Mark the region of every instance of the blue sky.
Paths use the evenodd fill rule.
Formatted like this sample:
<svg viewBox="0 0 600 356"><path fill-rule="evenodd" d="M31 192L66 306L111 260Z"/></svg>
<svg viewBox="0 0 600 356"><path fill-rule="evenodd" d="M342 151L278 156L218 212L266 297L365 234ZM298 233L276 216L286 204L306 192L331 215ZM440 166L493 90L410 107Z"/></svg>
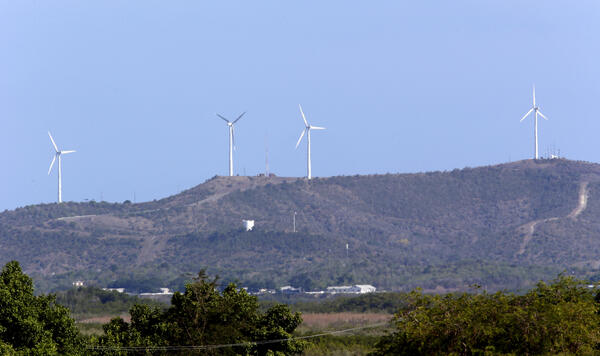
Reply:
<svg viewBox="0 0 600 356"><path fill-rule="evenodd" d="M310 122L328 129L313 133L313 176L417 172L479 166L532 157L532 121L518 123L531 104L531 86L535 82L541 111L551 120L540 122L540 153L556 147L566 158L600 162L599 121L595 115L600 89L599 1L296 1L16 1L0 1L0 203L0 210L56 200L56 172L46 176L53 152L46 131L50 130L61 148L78 150L63 159L63 200L75 201L89 199L113 201L158 199L227 173L227 127L214 113L230 117L248 111L236 127L235 173L253 175L264 171L267 141L271 171L282 176L305 176L306 146L293 149L303 126L297 106L301 103Z"/></svg>

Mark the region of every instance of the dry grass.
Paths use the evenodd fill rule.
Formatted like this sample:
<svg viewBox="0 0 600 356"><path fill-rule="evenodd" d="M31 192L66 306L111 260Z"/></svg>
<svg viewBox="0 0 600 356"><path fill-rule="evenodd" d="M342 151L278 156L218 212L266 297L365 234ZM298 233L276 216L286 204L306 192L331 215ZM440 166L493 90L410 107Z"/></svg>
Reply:
<svg viewBox="0 0 600 356"><path fill-rule="evenodd" d="M129 314L124 314L122 315L105 315L88 318L83 319L79 320L76 317L75 319L77 323L85 324L96 323L104 324L108 323L112 319L116 317L120 317L126 322L130 322L131 318Z"/></svg>
<svg viewBox="0 0 600 356"><path fill-rule="evenodd" d="M393 314L375 313L361 313L344 312L340 313L302 313L303 322L297 329L298 334L304 334L324 331L337 330L371 325L389 321L391 320ZM105 315L86 318L75 318L80 331L85 334L103 335L102 325L108 323L112 319L116 317L122 317L126 322L130 322L130 315L124 314L122 315ZM379 334L388 328L379 328L372 329L359 330L359 334Z"/></svg>
<svg viewBox="0 0 600 356"><path fill-rule="evenodd" d="M361 313L344 312L340 313L302 313L303 322L300 326L310 329L323 329L330 328L333 326L356 326L373 324L388 321L392 318L392 314L374 313ZM124 314L122 315L105 315L77 320L78 323L86 324L87 323L100 323L104 324L110 322L111 318L119 317L123 318L126 322L130 322L130 314Z"/></svg>
<svg viewBox="0 0 600 356"><path fill-rule="evenodd" d="M301 354L304 356L319 356L323 355L332 356L363 356L368 354L379 337L389 331L389 326L381 326L373 328L368 328L357 330L347 333L325 336L309 340L309 345L306 350ZM391 320L393 314L373 313L361 313L344 312L340 313L310 313L302 314L303 322L296 331L300 335L309 335L322 332L374 325L387 322Z"/></svg>
<svg viewBox="0 0 600 356"><path fill-rule="evenodd" d="M303 323L299 326L299 331L304 332L310 330L329 330L341 328L346 328L370 325L388 321L392 318L392 314L374 313L361 313L344 312L340 313L302 313Z"/></svg>
<svg viewBox="0 0 600 356"><path fill-rule="evenodd" d="M91 317L79 316L74 316L75 322L76 320L76 325L80 332L85 335L92 335L99 336L104 335L104 332L102 326L110 322L110 320L116 317L120 317L126 322L130 322L131 318L129 314L123 314L121 315L103 315Z"/></svg>

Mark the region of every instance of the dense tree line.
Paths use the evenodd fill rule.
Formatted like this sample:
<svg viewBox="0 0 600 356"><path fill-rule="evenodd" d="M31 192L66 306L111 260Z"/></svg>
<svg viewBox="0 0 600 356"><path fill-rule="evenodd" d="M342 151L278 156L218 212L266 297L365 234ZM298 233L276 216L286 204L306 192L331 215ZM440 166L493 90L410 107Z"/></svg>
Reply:
<svg viewBox="0 0 600 356"><path fill-rule="evenodd" d="M293 304L293 309L304 312L319 313L353 312L364 313L394 313L405 305L404 297L405 293L396 293L388 292L386 293L371 293L357 296L341 295L318 302L301 301Z"/></svg>
<svg viewBox="0 0 600 356"><path fill-rule="evenodd" d="M275 304L261 310L256 298L230 283L220 292L217 279L209 279L203 271L180 293L174 294L170 308L137 303L130 309L131 321L116 318L104 325L104 335L84 337L78 331L68 309L58 304L52 295L34 295L32 280L21 269L18 263L14 261L5 265L0 272L0 354L13 355L127 355L132 348L145 354L290 355L302 353L310 342L292 338L302 320L300 314L292 311L287 305ZM520 295L503 292L488 293L478 288L471 293L425 294L421 291L361 297L354 300L345 298L328 302L333 309L345 308L364 310L397 308L391 333L380 337L374 335L350 337L347 342L364 351L379 337L372 355L501 355L600 354L600 294L579 280L561 275L549 283L540 282L531 291ZM338 335L312 341L311 352L326 351L345 343L343 335ZM105 303L119 301L116 296L102 294ZM76 305L77 295L66 299ZM176 348L182 346L200 346L194 349Z"/></svg>
<svg viewBox="0 0 600 356"><path fill-rule="evenodd" d="M116 318L104 326L105 335L97 340L98 353L105 355L118 355L126 353L119 351L119 347L148 347L157 350L154 354L160 354L160 347L172 345L236 345L229 347L217 348L210 347L198 350L183 349L180 354L241 355L289 355L301 353L305 345L304 341L292 340L262 344L261 341L289 339L302 320L299 313L292 313L288 306L280 304L273 306L264 313L260 313L257 299L231 283L220 293L217 288L217 279L210 280L202 270L193 283L187 283L185 293L175 293L172 299L172 306L165 310L145 305L136 305L130 310L131 322L127 323L120 318ZM169 350L168 354L175 353Z"/></svg>
<svg viewBox="0 0 600 356"><path fill-rule="evenodd" d="M301 340L287 340L302 321L300 314L291 312L287 305L276 304L264 312L260 312L257 299L230 283L221 293L217 287L217 279L209 280L203 270L193 282L187 284L184 293L175 292L170 307L166 309L146 304L135 304L130 310L131 319L129 323L120 318L115 318L103 327L105 336L84 338L78 331L68 309L56 303L54 295L35 296L32 279L23 273L18 262L13 261L5 265L0 273L0 355L80 355L87 354L110 355L125 355L129 353L123 348L140 347L154 354L162 354L161 349L153 348L169 346L238 344L239 346L193 350L184 350L179 354L246 355L289 355L301 353L306 344ZM61 299L76 306L76 299L88 301L89 293L98 296L105 305L125 303L127 298L87 288L83 293L68 294ZM284 341L264 344L260 341L282 340Z"/></svg>
<svg viewBox="0 0 600 356"><path fill-rule="evenodd" d="M483 292L472 294L465 293L441 295L426 295L417 290L404 296L405 305L394 317L396 331L380 340L372 355L439 355L443 354L460 355L503 355L598 354L600 341L599 294L595 294L579 281L571 277L560 276L550 284L541 282L533 289L522 296L500 292L490 294Z"/></svg>
<svg viewBox="0 0 600 356"><path fill-rule="evenodd" d="M72 315L80 316L90 316L102 314L119 315L127 312L136 304L147 304L153 306L163 306L163 304L147 299L142 299L138 297L116 291L109 291L94 287L79 287L62 292L56 293L56 302L68 308Z"/></svg>

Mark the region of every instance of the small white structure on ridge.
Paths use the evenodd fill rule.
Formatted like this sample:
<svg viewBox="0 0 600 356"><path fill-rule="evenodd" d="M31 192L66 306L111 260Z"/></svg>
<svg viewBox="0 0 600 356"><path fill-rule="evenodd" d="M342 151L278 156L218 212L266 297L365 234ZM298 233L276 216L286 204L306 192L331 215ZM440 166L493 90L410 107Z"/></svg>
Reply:
<svg viewBox="0 0 600 356"><path fill-rule="evenodd" d="M243 220L243 224L246 231L249 231L253 230L255 223L255 221L253 220Z"/></svg>

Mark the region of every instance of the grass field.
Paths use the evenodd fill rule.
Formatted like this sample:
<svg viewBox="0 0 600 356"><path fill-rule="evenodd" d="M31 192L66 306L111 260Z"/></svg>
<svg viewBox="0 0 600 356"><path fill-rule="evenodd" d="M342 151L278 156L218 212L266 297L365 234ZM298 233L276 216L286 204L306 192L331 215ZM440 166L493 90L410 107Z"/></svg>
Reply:
<svg viewBox="0 0 600 356"><path fill-rule="evenodd" d="M325 333L335 331L365 327L366 328L346 332L327 335L309 339L310 344L304 352L302 356L315 356L319 355L340 356L361 356L365 355L369 352L382 334L389 330L389 326L380 324L385 323L391 320L392 314L376 313L366 313L342 312L340 313L302 313L303 322L296 331L300 336L306 336ZM375 327L368 327L373 325L380 325Z"/></svg>
<svg viewBox="0 0 600 356"><path fill-rule="evenodd" d="M104 333L101 325L108 323L112 318L119 317L123 318L126 322L130 322L130 318L129 314L124 314L122 315L104 315L91 317L87 316L79 316L75 315L73 316L76 322L76 325L83 335L103 335Z"/></svg>
<svg viewBox="0 0 600 356"><path fill-rule="evenodd" d="M343 312L339 313L302 313L303 322L296 331L297 336L307 336L354 328L368 327L353 331L307 339L309 345L303 354L305 356L327 355L334 356L360 356L365 355L370 351L377 340L389 327L384 325L371 328L367 326L385 323L391 319L392 314L376 313L365 313ZM102 324L108 323L115 315L103 315L99 316L76 319L77 326L82 333L88 335L103 335ZM126 321L130 321L129 315L116 315L121 317Z"/></svg>
<svg viewBox="0 0 600 356"><path fill-rule="evenodd" d="M297 330L300 333L305 333L308 331L315 331L334 330L357 327L380 323L388 321L392 318L392 315L380 313L366 313L343 312L339 313L302 313L303 322Z"/></svg>

